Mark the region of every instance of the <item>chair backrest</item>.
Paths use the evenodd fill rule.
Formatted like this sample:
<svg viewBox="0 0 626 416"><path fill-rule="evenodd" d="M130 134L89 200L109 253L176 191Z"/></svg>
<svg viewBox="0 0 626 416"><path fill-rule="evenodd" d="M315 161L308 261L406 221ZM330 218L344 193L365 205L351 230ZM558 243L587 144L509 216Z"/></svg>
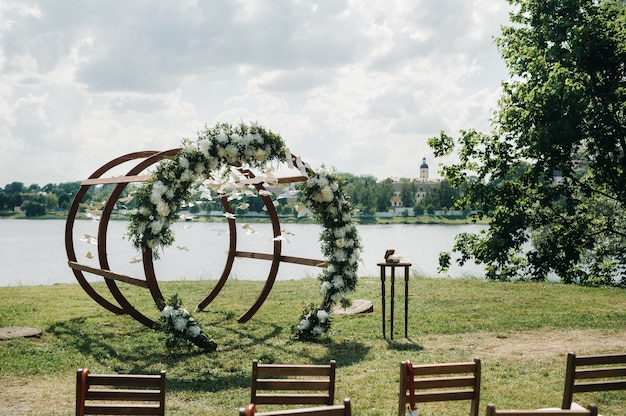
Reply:
<svg viewBox="0 0 626 416"><path fill-rule="evenodd" d="M263 412L256 412L256 408L254 404L250 404L245 408L239 408L239 416L281 416L292 415L307 416L305 415L314 416L351 416L351 403L349 398L345 398L342 405L331 405L292 409L285 409Z"/></svg>
<svg viewBox="0 0 626 416"><path fill-rule="evenodd" d="M489 404L487 407L486 416L507 416L511 415L520 416L552 416L556 415L561 416L598 416L597 408L594 404L589 405L587 409L580 409L576 410L570 409L549 409L527 410L497 410L493 404Z"/></svg>
<svg viewBox="0 0 626 416"><path fill-rule="evenodd" d="M332 359L328 365L302 365L280 364L260 364L257 359L252 362L251 398L250 402L256 405L267 404L290 405L332 405L334 401L336 362Z"/></svg>
<svg viewBox="0 0 626 416"><path fill-rule="evenodd" d="M582 356L577 357L574 353L568 353L567 360L564 393L561 409L570 409L571 407L574 393L620 390L626 390L626 354Z"/></svg>
<svg viewBox="0 0 626 416"><path fill-rule="evenodd" d="M76 416L91 415L152 415L163 416L165 412L165 370L158 375L118 374L91 374L87 368L77 370L76 379Z"/></svg>
<svg viewBox="0 0 626 416"><path fill-rule="evenodd" d="M479 358L475 358L472 362L448 363L417 365L413 365L408 361L403 361L400 366L400 385L398 415L404 416L408 405L412 399L417 403L429 402L466 400L471 401L469 416L478 416L480 396L481 362Z"/></svg>

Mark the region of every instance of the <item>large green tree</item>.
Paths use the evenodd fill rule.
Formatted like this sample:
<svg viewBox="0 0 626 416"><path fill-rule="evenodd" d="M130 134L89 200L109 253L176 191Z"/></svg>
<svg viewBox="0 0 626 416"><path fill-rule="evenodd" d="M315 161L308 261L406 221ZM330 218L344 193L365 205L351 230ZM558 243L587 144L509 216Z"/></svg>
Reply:
<svg viewBox="0 0 626 416"><path fill-rule="evenodd" d="M488 133L465 130L455 139L443 133L429 142L439 157L457 151L461 162L444 168L444 173L454 187L465 186L464 197L458 200L458 205L479 207L490 219L489 225L481 234L459 234L453 250L460 253L459 262L474 261L485 264L488 278L504 280L514 278L543 280L552 272L566 282L625 285L626 263L626 89L626 16L623 0L509 0L514 8L509 26L503 27L501 36L496 42L510 73L510 80L502 84L502 95L494 115L492 132ZM447 252L439 258L444 269L451 258Z"/></svg>

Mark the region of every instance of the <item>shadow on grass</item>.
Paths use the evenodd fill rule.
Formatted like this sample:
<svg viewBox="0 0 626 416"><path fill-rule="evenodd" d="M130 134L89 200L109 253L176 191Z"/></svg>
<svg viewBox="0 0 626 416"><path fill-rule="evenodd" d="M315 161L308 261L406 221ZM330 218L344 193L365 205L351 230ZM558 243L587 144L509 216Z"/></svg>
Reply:
<svg viewBox="0 0 626 416"><path fill-rule="evenodd" d="M240 388L250 388L250 363L241 363L241 356L253 356L267 362L271 362L284 356L294 356L303 362L323 364L334 358L339 366L349 366L363 361L372 348L356 340L337 341L331 338L323 338L313 343L322 349L322 354L309 352L308 343L291 339L290 328L266 322L257 322L253 325L217 325L209 330L216 338L219 351L207 354L198 350L170 352L164 348L165 335L157 331L127 323L106 323L87 317L81 317L55 323L46 329L47 333L55 336L64 348L76 351L75 368L100 366L118 373L155 373L162 369L168 370L167 381L168 391L195 392L216 392ZM223 316L225 322L231 317Z"/></svg>
<svg viewBox="0 0 626 416"><path fill-rule="evenodd" d="M397 351L409 351L416 352L424 350L424 346L420 345L409 339L407 339L407 342L401 342L390 340L387 341L389 349Z"/></svg>

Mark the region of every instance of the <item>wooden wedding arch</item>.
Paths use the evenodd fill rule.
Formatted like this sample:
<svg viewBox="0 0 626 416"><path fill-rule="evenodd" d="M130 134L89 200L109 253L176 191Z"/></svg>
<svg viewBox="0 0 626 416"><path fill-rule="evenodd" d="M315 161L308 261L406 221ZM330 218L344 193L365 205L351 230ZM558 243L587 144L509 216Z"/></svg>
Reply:
<svg viewBox="0 0 626 416"><path fill-rule="evenodd" d="M145 170L164 159L175 156L182 148L177 148L164 151L144 151L127 154L112 160L105 164L83 181L69 209L65 232L65 243L69 266L83 289L90 297L107 310L117 314L127 314L148 327L154 327L156 323L134 307L120 289L118 282L148 289L156 304L165 300L160 289L154 266L152 249L145 249L142 254L144 278L117 273L111 269L107 256L107 232L110 219L120 195L129 184L145 181L151 177ZM271 266L265 283L261 292L253 304L238 318L238 322L245 323L259 310L271 291L281 262L320 267L327 267L326 261L299 257L282 255L282 243L280 222L271 196L264 192L259 192L269 215L274 236L272 253L262 253L237 250L237 229L235 215L227 215L230 236L227 257L221 276L212 290L197 306L197 310L203 310L217 297L227 281L236 258L245 258L271 261ZM74 244L75 235L74 226L81 204L91 187L106 184L115 186L101 209L97 235L97 257L99 268L80 263L77 259ZM109 292L117 304L102 296L85 277L85 273L103 277ZM138 162L124 176L106 177L107 173L127 162ZM306 181L306 176L276 177L278 184L298 183ZM220 199L225 213L233 214L233 209L226 195L221 195ZM240 173L250 180L256 176L250 169L239 169ZM257 191L265 190L265 183L254 183ZM292 155L294 162L296 157Z"/></svg>

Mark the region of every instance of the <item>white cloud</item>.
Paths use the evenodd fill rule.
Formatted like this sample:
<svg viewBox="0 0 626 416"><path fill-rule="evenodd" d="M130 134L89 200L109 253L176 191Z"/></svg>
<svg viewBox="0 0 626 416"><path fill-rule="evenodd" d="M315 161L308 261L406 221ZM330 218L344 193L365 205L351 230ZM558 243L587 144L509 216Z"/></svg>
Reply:
<svg viewBox="0 0 626 416"><path fill-rule="evenodd" d="M56 1L10 0L0 6L0 187L13 181L42 184L84 179L103 163L123 154L147 149L162 150L179 146L181 137L193 137L202 125L220 122L256 121L282 135L293 152L314 166L324 165L358 174L372 174L382 179L389 176L416 176L423 156L436 166L425 140L439 131L473 127L485 130L495 105L500 83L507 76L492 40L507 19L508 5L505 0L376 1L354 0L325 0L314 3L296 0L143 2L132 0L60 0Z"/></svg>

